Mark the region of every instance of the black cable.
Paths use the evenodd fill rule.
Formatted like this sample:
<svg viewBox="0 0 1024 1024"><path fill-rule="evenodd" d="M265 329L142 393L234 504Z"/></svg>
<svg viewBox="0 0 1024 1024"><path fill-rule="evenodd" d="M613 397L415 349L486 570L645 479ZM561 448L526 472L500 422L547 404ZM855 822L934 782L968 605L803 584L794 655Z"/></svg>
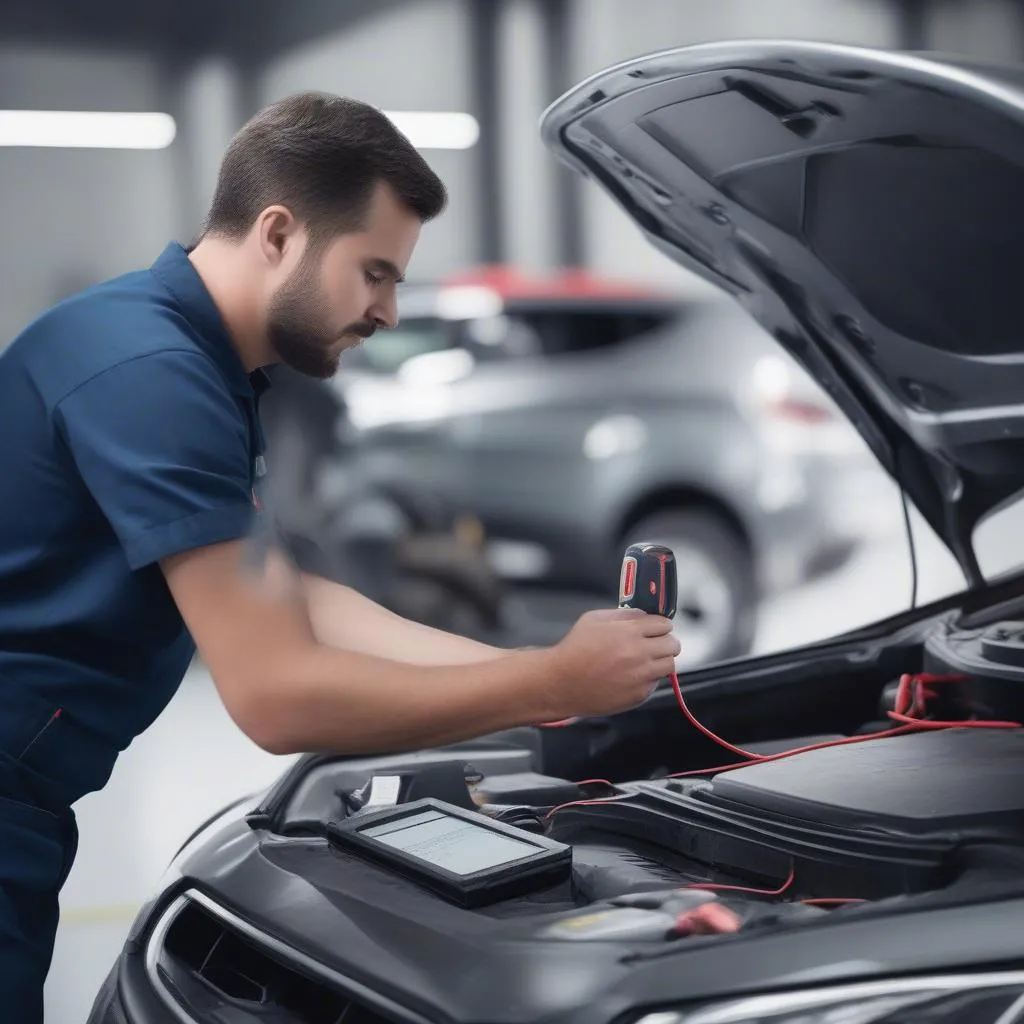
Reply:
<svg viewBox="0 0 1024 1024"><path fill-rule="evenodd" d="M507 824L516 826L530 832L542 833L545 828L542 809L524 805L510 805L498 808L492 805L481 809L497 820Z"/></svg>
<svg viewBox="0 0 1024 1024"><path fill-rule="evenodd" d="M915 544L906 490L901 487L900 491L909 548L912 579L911 601L909 610L915 610L918 596L918 568Z"/></svg>

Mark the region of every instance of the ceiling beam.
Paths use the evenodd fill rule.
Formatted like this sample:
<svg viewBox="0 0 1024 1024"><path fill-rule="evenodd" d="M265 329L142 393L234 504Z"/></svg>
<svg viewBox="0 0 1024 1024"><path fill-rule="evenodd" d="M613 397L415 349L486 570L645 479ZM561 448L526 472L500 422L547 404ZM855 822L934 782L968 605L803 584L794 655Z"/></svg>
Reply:
<svg viewBox="0 0 1024 1024"><path fill-rule="evenodd" d="M339 31L362 19L417 0L296 0L283 4L277 0L233 0L218 5L218 22L210 35L213 51L224 54L249 65L264 63L290 50ZM386 53L380 58L386 61Z"/></svg>
<svg viewBox="0 0 1024 1024"><path fill-rule="evenodd" d="M291 0L286 5L277 0L157 0L110 0L90 5L77 0L1 0L0 5L0 38L8 45L68 46L121 51L128 49L149 52L156 57L189 60L218 54L247 65L262 62L326 34L337 32L357 20L414 0Z"/></svg>
<svg viewBox="0 0 1024 1024"><path fill-rule="evenodd" d="M907 51L923 51L929 49L929 25L932 14L930 0L896 0L895 10L897 25L898 48Z"/></svg>

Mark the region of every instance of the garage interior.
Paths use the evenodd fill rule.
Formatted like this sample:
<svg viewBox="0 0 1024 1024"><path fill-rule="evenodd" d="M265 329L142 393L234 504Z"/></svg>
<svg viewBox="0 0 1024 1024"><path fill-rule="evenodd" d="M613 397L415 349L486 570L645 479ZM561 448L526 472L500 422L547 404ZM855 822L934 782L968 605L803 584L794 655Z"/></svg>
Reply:
<svg viewBox="0 0 1024 1024"><path fill-rule="evenodd" d="M95 0L4 0L0 12L0 212L8 243L0 260L0 348L39 312L82 287L151 263L170 239L189 242L200 228L221 155L235 130L264 105L296 91L318 89L368 100L400 119L448 187L452 202L445 216L426 230L409 274L410 286L449 280L546 280L569 271L699 302L708 287L655 250L596 187L558 165L540 142L536 124L547 105L590 74L639 54L702 42L772 36L904 50L933 50L1016 63L1024 57L1024 2L997 0L560 0L253 0ZM68 1024L84 1019L133 919L186 835L225 804L270 785L290 760L260 751L231 723L202 664L195 664L165 715L123 754L108 787L77 805L81 849L63 894L61 923L47 990L47 1021ZM905 609L913 586L918 602L952 593L963 585L963 575L921 518L912 513L916 564L910 562L899 493L876 466L867 475L883 519L842 563L771 593L760 606L749 650L759 654L822 639ZM158 113L173 117L173 139L146 149L115 141L106 147L4 140L3 114L15 111ZM1014 505L984 524L976 538L986 575L1012 566L1023 513ZM509 543L493 553L512 576L524 574L533 548ZM619 421L587 436L593 452L624 441ZM525 601L532 620L544 619L563 597L531 594ZM649 521L669 506L637 500L630 523Z"/></svg>

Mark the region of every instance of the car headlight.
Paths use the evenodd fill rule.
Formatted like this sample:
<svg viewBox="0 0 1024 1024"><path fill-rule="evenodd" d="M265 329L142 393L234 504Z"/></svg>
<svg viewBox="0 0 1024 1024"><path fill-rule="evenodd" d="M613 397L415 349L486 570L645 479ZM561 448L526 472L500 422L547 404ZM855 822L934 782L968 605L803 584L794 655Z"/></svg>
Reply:
<svg viewBox="0 0 1024 1024"><path fill-rule="evenodd" d="M650 1013L637 1020L635 1024L884 1024L1013 1024L1024 1011L1024 972L1002 972L976 975L956 975L899 979L779 993L737 999L687 1010Z"/></svg>

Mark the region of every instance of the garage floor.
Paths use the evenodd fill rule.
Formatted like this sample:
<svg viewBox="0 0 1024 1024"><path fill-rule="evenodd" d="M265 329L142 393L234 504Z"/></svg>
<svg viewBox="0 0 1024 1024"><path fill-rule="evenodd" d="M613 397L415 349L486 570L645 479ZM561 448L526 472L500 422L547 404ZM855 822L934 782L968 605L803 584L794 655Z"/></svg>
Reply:
<svg viewBox="0 0 1024 1024"><path fill-rule="evenodd" d="M257 749L238 731L221 707L209 678L201 669L191 672L164 717L123 755L106 790L86 798L78 806L81 840L79 856L64 893L61 924L47 992L47 1024L83 1024L97 989L113 963L138 905L156 888L164 868L190 830L230 800L266 787L292 760L270 756ZM779 649L853 628L905 608L909 599L910 579L904 543L898 539L875 544L837 574L778 599L766 608L759 647ZM921 542L922 602L958 588L956 567L933 543ZM1019 548L1022 532L1017 523L1008 523L988 542L1007 551Z"/></svg>

